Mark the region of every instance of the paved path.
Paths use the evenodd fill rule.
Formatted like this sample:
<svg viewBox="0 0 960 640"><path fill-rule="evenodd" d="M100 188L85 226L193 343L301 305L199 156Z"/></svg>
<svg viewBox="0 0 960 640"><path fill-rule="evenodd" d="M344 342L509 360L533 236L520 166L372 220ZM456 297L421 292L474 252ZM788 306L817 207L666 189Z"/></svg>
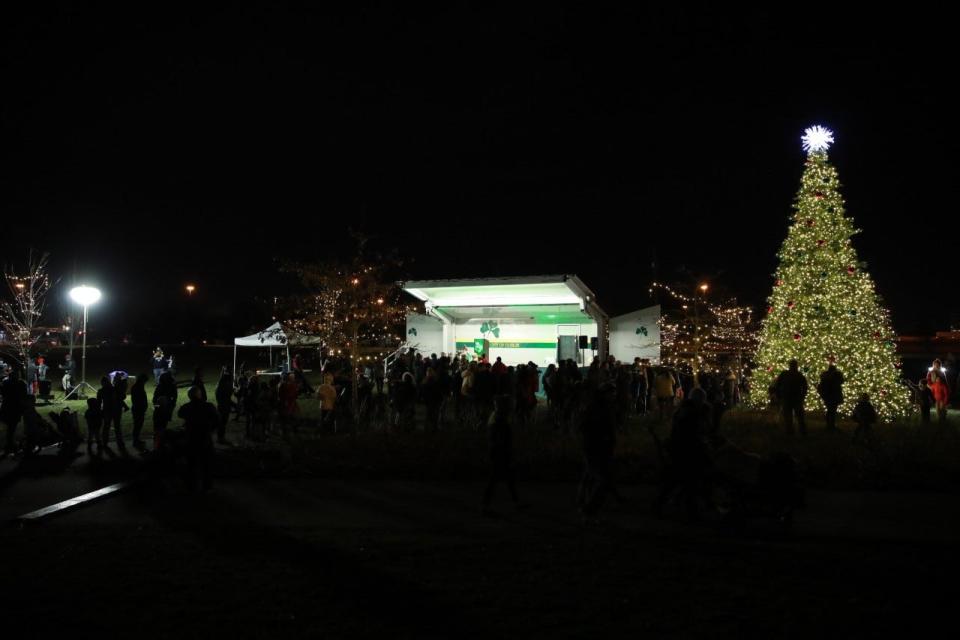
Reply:
<svg viewBox="0 0 960 640"><path fill-rule="evenodd" d="M956 532L960 530L960 502L952 495L899 493L813 492L789 535L769 522L757 521L739 535L723 535L712 525L688 525L677 517L653 518L645 508L654 496L652 487L624 486L629 506L604 511L601 524L584 527L573 507L573 483L525 483L520 490L532 508L516 512L500 493L501 516L487 519L478 514L481 484L221 478L207 496L187 496L172 482L150 483L30 527L0 529L0 541L8 559L0 592L11 609L29 612L38 636L71 625L81 635L100 636L118 628L136 629L138 637L197 637L228 634L237 637L352 637L388 634L392 637L622 637L624 632L691 637L806 637L826 631L857 638L895 632L918 635L940 615L949 615L953 590L940 587L957 575ZM136 460L91 460L84 455L51 476L20 471L2 490L4 514L18 514L97 487L132 469ZM4 460L0 474L15 465Z"/></svg>

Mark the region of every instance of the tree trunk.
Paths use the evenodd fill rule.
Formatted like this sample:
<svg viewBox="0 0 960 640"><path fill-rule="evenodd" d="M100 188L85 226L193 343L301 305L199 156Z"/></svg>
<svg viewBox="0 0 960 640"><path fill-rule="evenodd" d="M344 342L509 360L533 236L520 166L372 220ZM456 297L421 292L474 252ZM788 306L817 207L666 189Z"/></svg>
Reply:
<svg viewBox="0 0 960 640"><path fill-rule="evenodd" d="M352 333L351 356L352 380L351 407L355 428L359 427L358 426L360 414L359 393L359 374L358 370L359 356L359 346L358 339L359 327L355 325Z"/></svg>

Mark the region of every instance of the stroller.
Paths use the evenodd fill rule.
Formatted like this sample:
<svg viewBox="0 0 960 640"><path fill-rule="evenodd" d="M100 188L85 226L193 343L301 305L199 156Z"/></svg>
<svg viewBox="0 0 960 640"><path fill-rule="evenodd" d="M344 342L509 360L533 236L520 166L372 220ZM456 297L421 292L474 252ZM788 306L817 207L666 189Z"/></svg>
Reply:
<svg viewBox="0 0 960 640"><path fill-rule="evenodd" d="M805 505L805 492L799 478L796 461L786 453L778 452L763 456L744 451L722 438L714 449L713 497L715 506L723 516L725 524L741 524L751 518L772 518L787 528L792 524L795 511Z"/></svg>
<svg viewBox="0 0 960 640"><path fill-rule="evenodd" d="M163 430L158 439L156 448L153 453L152 457L157 466L165 470L172 470L181 462L187 459L188 445L186 433L183 429L177 428L168 428Z"/></svg>
<svg viewBox="0 0 960 640"><path fill-rule="evenodd" d="M61 436L60 448L76 446L82 443L83 439L79 425L78 413L71 411L68 407L59 412L50 411L49 415L54 424L55 431Z"/></svg>
<svg viewBox="0 0 960 640"><path fill-rule="evenodd" d="M650 433L655 442L663 470L660 496L655 507L658 512L677 488L685 498L688 509L694 516L701 503L705 503L709 508L719 514L723 525L741 525L751 518L772 518L785 527L792 525L795 510L804 506L804 490L799 480L796 463L793 458L784 453L775 453L765 456L747 452L721 437L714 437L709 448L709 457L691 473L690 466L678 465L651 427Z"/></svg>

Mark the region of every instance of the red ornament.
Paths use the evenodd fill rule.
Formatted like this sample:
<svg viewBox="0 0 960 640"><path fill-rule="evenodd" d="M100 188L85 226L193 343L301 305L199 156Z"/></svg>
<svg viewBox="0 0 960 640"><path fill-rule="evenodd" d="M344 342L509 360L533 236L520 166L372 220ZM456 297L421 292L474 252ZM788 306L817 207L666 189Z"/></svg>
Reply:
<svg viewBox="0 0 960 640"><path fill-rule="evenodd" d="M854 275L856 271L856 268L852 266L851 266L847 268L847 273L850 275Z"/></svg>
<svg viewBox="0 0 960 640"><path fill-rule="evenodd" d="M875 331L877 332L874 332L873 337L878 339L881 337L881 333L879 331Z"/></svg>
<svg viewBox="0 0 960 640"><path fill-rule="evenodd" d="M819 239L817 242L817 246L820 247L824 245L826 241L823 239Z"/></svg>
<svg viewBox="0 0 960 640"><path fill-rule="evenodd" d="M777 279L775 283L775 286L781 286L783 283L782 279Z"/></svg>
<svg viewBox="0 0 960 640"><path fill-rule="evenodd" d="M767 310L768 315L769 314L773 312L774 308L773 306L769 306Z"/></svg>
<svg viewBox="0 0 960 640"><path fill-rule="evenodd" d="M815 223L814 219L811 218L806 221L807 226L814 226L815 224Z"/></svg>
<svg viewBox="0 0 960 640"><path fill-rule="evenodd" d="M814 196L816 200L821 200L824 198L824 194L818 191L819 192L815 192Z"/></svg>
<svg viewBox="0 0 960 640"><path fill-rule="evenodd" d="M788 308L792 309L795 305L795 302L793 301L789 301L787 304Z"/></svg>
<svg viewBox="0 0 960 640"><path fill-rule="evenodd" d="M794 334L793 338L795 341L799 341L801 340L801 336L799 333L795 333L797 334Z"/></svg>

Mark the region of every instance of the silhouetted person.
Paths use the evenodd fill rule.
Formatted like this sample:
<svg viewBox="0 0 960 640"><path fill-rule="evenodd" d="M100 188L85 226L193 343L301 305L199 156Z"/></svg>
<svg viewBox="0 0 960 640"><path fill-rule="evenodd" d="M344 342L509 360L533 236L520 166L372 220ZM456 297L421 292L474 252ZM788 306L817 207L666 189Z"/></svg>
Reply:
<svg viewBox="0 0 960 640"><path fill-rule="evenodd" d="M804 404L808 389L807 379L799 370L797 360L790 360L788 370L781 372L773 385L773 389L781 404L783 418L787 434L793 434L793 417L796 415L801 434L806 435Z"/></svg>
<svg viewBox="0 0 960 640"><path fill-rule="evenodd" d="M706 401L706 393L702 388L697 387L692 389L687 399L681 403L674 415L670 437L665 444L669 455L669 463L664 472L664 477L660 492L654 506L654 511L659 514L666 502L677 489L681 488L688 513L692 518L697 516L700 498L705 495L707 473L712 464L706 439L711 429L712 415L711 407Z"/></svg>
<svg viewBox="0 0 960 640"><path fill-rule="evenodd" d="M220 420L217 431L217 439L220 444L225 444L227 441L225 437L226 425L229 419L232 407L233 381L233 375L224 369L215 391L215 397Z"/></svg>
<svg viewBox="0 0 960 640"><path fill-rule="evenodd" d="M648 375L648 371L640 357L636 357L630 372L631 390L634 412L639 415L644 415L647 410L647 397L649 385Z"/></svg>
<svg viewBox="0 0 960 640"><path fill-rule="evenodd" d="M926 379L919 380L918 399L920 407L922 423L927 424L931 423L931 409L935 402L933 394L929 387L928 387Z"/></svg>
<svg viewBox="0 0 960 640"><path fill-rule="evenodd" d="M188 467L189 471L188 484L192 491L197 489L198 483L204 491L210 489L212 485L211 469L214 450L212 436L218 427L219 417L215 407L204 400L201 387L193 386L188 393L189 402L180 408L177 415L184 421L184 429L186 436Z"/></svg>
<svg viewBox="0 0 960 640"><path fill-rule="evenodd" d="M426 376L420 390L421 397L426 406L426 417L425 430L435 430L439 428L440 410L444 397L444 393L434 367L429 367L426 372Z"/></svg>
<svg viewBox="0 0 960 640"><path fill-rule="evenodd" d="M416 387L415 388L413 374L408 372L403 374L400 384L396 388L394 395L394 407L397 414L397 422L396 426L401 430L406 430L414 427L415 417Z"/></svg>
<svg viewBox="0 0 960 640"><path fill-rule="evenodd" d="M28 394L25 384L14 369L10 374L0 385L0 397L3 401L0 405L0 421L6 424L6 430L5 453L14 454L16 429L24 414Z"/></svg>
<svg viewBox="0 0 960 640"><path fill-rule="evenodd" d="M496 389L496 382L489 363L481 363L474 374L473 385L473 392L478 421L477 426L484 424L492 411L492 404Z"/></svg>
<svg viewBox="0 0 960 640"><path fill-rule="evenodd" d="M195 374L193 379L191 383L191 388L196 388L200 389L200 393L203 401L207 401L207 394L203 378L202 372L202 368L199 367L195 369Z"/></svg>
<svg viewBox="0 0 960 640"><path fill-rule="evenodd" d="M616 387L611 381L600 385L591 395L581 417L580 427L585 465L579 491L578 500L584 517L590 518L596 515L608 492L617 495L613 477L613 463L616 438Z"/></svg>
<svg viewBox="0 0 960 640"><path fill-rule="evenodd" d="M508 367L502 362L502 358L498 356L495 361L491 366L490 371L492 375L494 392L496 394L505 394L509 393L507 385L507 381Z"/></svg>
<svg viewBox="0 0 960 640"><path fill-rule="evenodd" d="M125 445L122 429L122 418L123 412L129 410L129 408L126 403L127 389L127 377L122 377L118 374L114 379L114 389L113 422L115 430L115 434L118 447L124 447ZM105 441L108 436L110 434L105 434Z"/></svg>
<svg viewBox="0 0 960 640"><path fill-rule="evenodd" d="M659 414L659 418L661 421L672 414L676 390L675 381L673 377L667 369L660 369L654 380L654 392L657 399Z"/></svg>
<svg viewBox="0 0 960 640"><path fill-rule="evenodd" d="M153 405L157 407L160 403L160 398L166 398L171 414L177 403L178 396L178 392L175 379L173 375L170 371L164 371L161 375L158 383L155 389L153 397Z"/></svg>
<svg viewBox="0 0 960 640"><path fill-rule="evenodd" d="M94 442L97 444L98 450L102 449L103 445L102 429L103 425L103 414L101 405L99 399L95 398L87 398L87 408L84 414L87 430L87 449L91 449Z"/></svg>
<svg viewBox="0 0 960 640"><path fill-rule="evenodd" d="M173 411L173 406L170 402L168 397L164 396L160 396L155 399L156 402L153 413L154 445L154 451L160 449L161 443L168 425L172 419Z"/></svg>
<svg viewBox="0 0 960 640"><path fill-rule="evenodd" d="M878 416L875 409L870 401L869 395L865 393L860 396L852 412L852 417L857 425L854 435L854 440L859 439L862 435L866 440L872 436L873 426L878 420Z"/></svg>
<svg viewBox="0 0 960 640"><path fill-rule="evenodd" d="M108 376L101 377L101 387L96 394L101 407L103 420L101 430L101 442L97 444L107 445L109 441L110 428L113 424L116 417L116 395L115 390Z"/></svg>
<svg viewBox="0 0 960 640"><path fill-rule="evenodd" d="M491 471L489 480L483 495L482 512L486 515L491 513L490 506L495 489L500 482L505 482L515 505L519 505L519 500L515 484L512 449L512 430L510 422L511 412L511 404L510 397L506 395L497 395L494 404L495 408L488 422L489 434Z"/></svg>
<svg viewBox="0 0 960 640"><path fill-rule="evenodd" d="M844 382L844 375L831 363L826 371L821 374L817 390L825 405L826 409L826 428L831 430L836 429L836 420L838 407L843 403L843 395L842 386Z"/></svg>
<svg viewBox="0 0 960 640"><path fill-rule="evenodd" d="M145 385L149 377L146 373L141 373L137 377L130 391L131 405L131 410L133 422L132 443L135 448L143 448L144 444L141 439L141 434L144 424L148 403Z"/></svg>
<svg viewBox="0 0 960 640"><path fill-rule="evenodd" d="M382 395L384 386L385 378L385 372L383 366L378 366L374 368L374 378L378 394Z"/></svg>

